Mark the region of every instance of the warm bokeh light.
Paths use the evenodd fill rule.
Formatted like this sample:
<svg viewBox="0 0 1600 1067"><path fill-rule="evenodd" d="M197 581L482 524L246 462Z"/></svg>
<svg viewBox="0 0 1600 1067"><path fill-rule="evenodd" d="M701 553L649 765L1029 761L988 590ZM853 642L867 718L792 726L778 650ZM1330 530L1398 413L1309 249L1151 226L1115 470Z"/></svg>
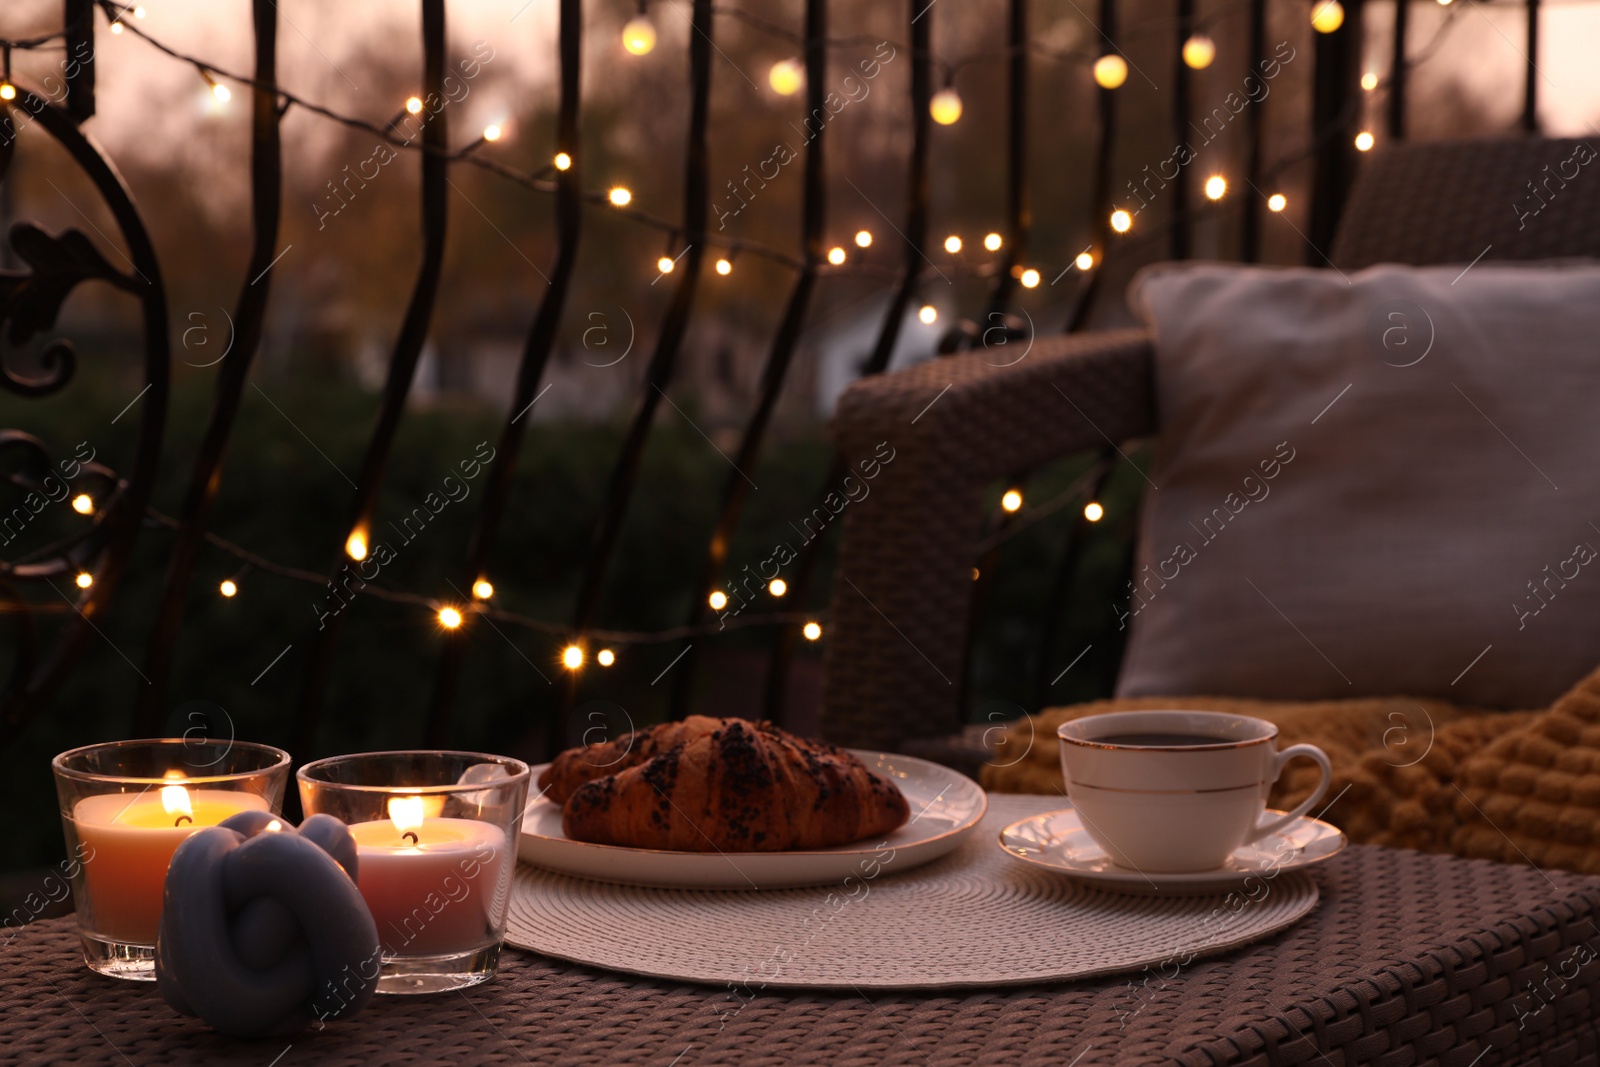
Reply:
<svg viewBox="0 0 1600 1067"><path fill-rule="evenodd" d="M675 266L675 262L671 257L663 256L657 260L657 266L660 273L664 274L672 272Z"/></svg>
<svg viewBox="0 0 1600 1067"><path fill-rule="evenodd" d="M922 323L930 325L936 322L938 317L937 309L932 305L925 305L919 310L918 317Z"/></svg>
<svg viewBox="0 0 1600 1067"><path fill-rule="evenodd" d="M956 254L960 252L963 246L962 239L956 235L950 235L945 239L943 247L948 254Z"/></svg>
<svg viewBox="0 0 1600 1067"><path fill-rule="evenodd" d="M726 594L719 590L710 593L708 597L708 603L711 608L719 611L726 607L728 600Z"/></svg>
<svg viewBox="0 0 1600 1067"><path fill-rule="evenodd" d="M114 35L119 35L123 32L124 28L120 21L111 23L110 32Z"/></svg>
<svg viewBox="0 0 1600 1067"><path fill-rule="evenodd" d="M78 588L83 589L88 589L93 583L93 577L88 572L84 571L76 575L75 582Z"/></svg>
<svg viewBox="0 0 1600 1067"><path fill-rule="evenodd" d="M0 83L0 100L7 101L11 101L15 99L17 95L16 87L10 82Z"/></svg>
<svg viewBox="0 0 1600 1067"><path fill-rule="evenodd" d="M989 232L985 237L983 242L985 249L991 252L999 251L1003 244L1003 238L999 233L993 232Z"/></svg>
<svg viewBox="0 0 1600 1067"><path fill-rule="evenodd" d="M769 84L774 91L783 96L791 96L804 87L805 74L803 65L797 60L791 58L777 61L769 70Z"/></svg>
<svg viewBox="0 0 1600 1067"><path fill-rule="evenodd" d="M214 83L211 87L212 94L219 103L226 103L230 101L232 96L231 91L227 86L221 83Z"/></svg>
<svg viewBox="0 0 1600 1067"><path fill-rule="evenodd" d="M219 586L219 591L222 596L226 598L232 598L237 594L238 590L237 584L232 579L224 579Z"/></svg>
<svg viewBox="0 0 1600 1067"><path fill-rule="evenodd" d="M487 600L493 597L495 590L493 584L486 579L481 578L474 582L472 589L473 596L477 599L482 600Z"/></svg>
<svg viewBox="0 0 1600 1067"><path fill-rule="evenodd" d="M645 16L641 15L628 21L622 28L622 42L625 49L634 56L642 56L651 52L655 47L657 36L653 25Z"/></svg>
<svg viewBox="0 0 1600 1067"><path fill-rule="evenodd" d="M1093 77L1097 85L1104 89L1113 90L1121 86L1126 81L1128 70L1127 62L1122 56L1115 54L1106 54L1098 58L1093 65Z"/></svg>
<svg viewBox="0 0 1600 1067"><path fill-rule="evenodd" d="M841 265L846 261L846 253L843 247L835 246L828 251L827 255L827 259L829 263L836 266Z"/></svg>
<svg viewBox="0 0 1600 1067"><path fill-rule="evenodd" d="M817 641L822 635L822 628L817 622L808 622L803 627L802 632L805 638L810 641Z"/></svg>
<svg viewBox="0 0 1600 1067"><path fill-rule="evenodd" d="M788 589L786 581L780 578L774 578L769 584L768 589L770 594L775 597L782 597L787 593Z"/></svg>
<svg viewBox="0 0 1600 1067"><path fill-rule="evenodd" d="M1337 0L1320 0L1313 9L1311 17L1311 24L1317 32L1327 34L1335 32L1343 25L1345 14L1343 7Z"/></svg>
<svg viewBox="0 0 1600 1067"><path fill-rule="evenodd" d="M133 14L136 19L142 19L146 17L146 10L142 5L134 7Z"/></svg>
<svg viewBox="0 0 1600 1067"><path fill-rule="evenodd" d="M1363 74L1360 82L1362 89L1369 92L1376 89L1379 81L1378 75L1373 72L1368 72Z"/></svg>
<svg viewBox="0 0 1600 1067"><path fill-rule="evenodd" d="M563 650L561 659L564 666L570 670L578 670L584 663L584 652L580 646L573 644L566 646Z"/></svg>
<svg viewBox="0 0 1600 1067"><path fill-rule="evenodd" d="M1287 207L1287 199L1283 194L1275 193L1268 198L1267 205L1269 209L1274 212L1281 212Z"/></svg>
<svg viewBox="0 0 1600 1067"><path fill-rule="evenodd" d="M630 191L624 187L618 186L612 188L608 194L608 198L611 204L618 207L624 207L631 203L632 195Z"/></svg>
<svg viewBox="0 0 1600 1067"><path fill-rule="evenodd" d="M500 140L503 134L503 128L496 124L490 124L484 130L482 136L486 142L494 142Z"/></svg>
<svg viewBox="0 0 1600 1067"><path fill-rule="evenodd" d="M1198 70L1207 68L1213 61L1217 51L1215 42L1208 36L1196 33L1185 41L1182 48L1182 57L1185 64L1192 69Z"/></svg>
<svg viewBox="0 0 1600 1067"><path fill-rule="evenodd" d="M934 121L941 125L952 125L961 118L963 110L961 98L954 88L950 87L937 92L930 100L930 114Z"/></svg>
<svg viewBox="0 0 1600 1067"><path fill-rule="evenodd" d="M1113 229L1119 233L1126 233L1131 229L1132 217L1126 210L1118 209L1111 214L1110 223Z"/></svg>
<svg viewBox="0 0 1600 1067"><path fill-rule="evenodd" d="M1076 267L1081 271L1089 271L1094 265L1095 261L1092 252L1085 251L1078 254L1074 261Z"/></svg>
<svg viewBox="0 0 1600 1067"><path fill-rule="evenodd" d="M730 274L732 269L731 262L725 258L719 258L715 264L715 270L719 275L726 276Z"/></svg>
<svg viewBox="0 0 1600 1067"><path fill-rule="evenodd" d="M423 102L420 97L413 95L407 99L404 106L406 111L410 114L415 115L420 113L423 108Z"/></svg>
<svg viewBox="0 0 1600 1067"><path fill-rule="evenodd" d="M1019 278L1023 287L1031 289L1039 285L1041 278L1040 271L1030 268L1023 270Z"/></svg>
<svg viewBox="0 0 1600 1067"><path fill-rule="evenodd" d="M437 614L437 618L440 625L449 630L454 630L462 626L463 616L457 608L447 606L440 609Z"/></svg>
<svg viewBox="0 0 1600 1067"><path fill-rule="evenodd" d="M568 170L572 164L572 158L568 153L562 152L554 156L553 163L557 170L562 171Z"/></svg>
<svg viewBox="0 0 1600 1067"><path fill-rule="evenodd" d="M1365 152L1374 147L1375 141L1374 135L1368 131L1362 131L1354 138L1354 146L1358 151Z"/></svg>
<svg viewBox="0 0 1600 1067"><path fill-rule="evenodd" d="M1020 509L1023 503L1023 495L1018 489L1012 489L1005 492L1001 499L1001 506L1005 511L1014 513Z"/></svg>
<svg viewBox="0 0 1600 1067"><path fill-rule="evenodd" d="M615 652L610 648L600 649L596 656L596 660L599 665L603 667L609 667L615 664L616 658Z"/></svg>
<svg viewBox="0 0 1600 1067"><path fill-rule="evenodd" d="M94 510L94 503L92 498L87 494L79 494L72 500L72 507L78 513L84 515L90 515Z"/></svg>
<svg viewBox="0 0 1600 1067"><path fill-rule="evenodd" d="M1220 175L1213 175L1208 178L1204 187L1204 192L1207 198L1214 201L1219 200L1226 194L1227 188L1226 179Z"/></svg>
<svg viewBox="0 0 1600 1067"><path fill-rule="evenodd" d="M368 551L368 543L365 531L361 529L355 529L348 537L345 546L345 551L350 558L359 562L366 558Z"/></svg>
<svg viewBox="0 0 1600 1067"><path fill-rule="evenodd" d="M855 244L859 247L864 249L871 246L873 238L870 232L866 230L859 230L854 237Z"/></svg>
<svg viewBox="0 0 1600 1067"><path fill-rule="evenodd" d="M1084 518L1090 522L1098 522L1104 515L1104 509L1102 505L1097 502L1090 501L1084 508Z"/></svg>

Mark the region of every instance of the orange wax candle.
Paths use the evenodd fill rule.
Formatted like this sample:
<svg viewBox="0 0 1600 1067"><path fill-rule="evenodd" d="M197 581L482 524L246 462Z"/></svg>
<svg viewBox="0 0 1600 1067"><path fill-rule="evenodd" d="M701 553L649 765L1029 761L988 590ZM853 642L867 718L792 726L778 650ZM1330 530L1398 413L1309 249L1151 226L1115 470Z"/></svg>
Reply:
<svg viewBox="0 0 1600 1067"><path fill-rule="evenodd" d="M496 943L495 923L509 879L509 850L504 832L491 823L467 819L430 817L442 808L442 797L400 796L389 799L389 819L352 824L348 828L358 847L359 888L374 918L386 956L448 955L470 951Z"/></svg>
<svg viewBox="0 0 1600 1067"><path fill-rule="evenodd" d="M83 930L107 940L153 946L161 914L165 877L173 853L188 836L245 810L268 810L267 800L253 793L213 789L194 789L175 783L144 794L105 794L81 798L72 810L72 825L88 857L83 867L86 893L79 899L86 905L79 917Z"/></svg>

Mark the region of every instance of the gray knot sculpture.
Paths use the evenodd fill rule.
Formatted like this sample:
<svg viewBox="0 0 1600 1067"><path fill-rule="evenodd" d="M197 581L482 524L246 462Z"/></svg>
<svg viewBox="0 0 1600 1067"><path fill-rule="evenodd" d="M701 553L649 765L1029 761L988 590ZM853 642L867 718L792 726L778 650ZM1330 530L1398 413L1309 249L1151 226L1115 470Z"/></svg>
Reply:
<svg viewBox="0 0 1600 1067"><path fill-rule="evenodd" d="M177 1012L199 1018L221 1033L242 1038L296 1034L311 1024L355 1014L373 997L380 974L381 954L374 921L358 889L356 846L344 823L328 815L312 815L298 828L265 812L244 812L192 835L175 851L166 879L156 949L156 975L160 994Z"/></svg>

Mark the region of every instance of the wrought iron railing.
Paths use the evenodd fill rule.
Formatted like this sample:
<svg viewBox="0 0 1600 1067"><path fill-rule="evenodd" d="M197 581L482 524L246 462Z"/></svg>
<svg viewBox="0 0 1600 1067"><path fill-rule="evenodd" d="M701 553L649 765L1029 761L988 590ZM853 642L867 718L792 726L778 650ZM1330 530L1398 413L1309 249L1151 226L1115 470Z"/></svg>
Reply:
<svg viewBox="0 0 1600 1067"><path fill-rule="evenodd" d="M0 747L16 737L45 707L117 595L141 530L153 517L174 529L160 600L148 632L134 732L151 733L162 721L190 588L202 550L222 550L288 579L337 583L373 551L379 499L441 290L451 168L474 166L551 200L557 243L520 358L452 595L441 597L369 587L362 593L439 612L439 662L425 722L430 741L447 737L463 671L464 629L476 619L537 630L585 655L601 645L708 637L723 629L708 614L706 594L722 584L748 492L746 473L761 452L795 359L820 278L855 271L892 284L863 374L884 373L910 311L930 281L930 125L960 63L941 57L931 0L903 5L905 40L884 43L910 60L904 211L886 222L900 240L898 267L840 267L830 259L824 161L829 125L819 121L805 142L797 254L711 229L710 104L719 20L738 19L801 50L808 116L827 114L830 54L844 42L830 38L827 0L805 0L798 32L763 14L692 0L688 14L688 109L682 207L677 219L658 219L586 183L580 140L585 13L583 0L558 0L558 94L552 167L527 174L453 142L444 96L449 72L445 0L420 0L423 54L418 135L388 122L343 114L287 91L277 80L278 5L252 0L253 68L245 74L181 52L141 31L134 8L105 0L64 0L59 32L3 42L6 66L0 84L0 183L18 143L39 135L55 140L90 181L117 225L111 259L77 229L53 235L23 223L10 232L10 250L23 266L0 274L0 316L12 347L49 332L67 295L84 281L101 280L135 300L142 318L143 383L134 456L119 472L92 456L54 457L39 438L12 430L0 435L5 480L22 494L54 494L62 485L91 520L79 533L0 564L0 591L17 650L0 706ZM283 566L211 529L211 514L270 304L277 267L284 166L281 122L292 107L372 133L421 167L422 260L389 358L374 427L356 476L342 543L327 545L325 574ZM109 159L81 129L95 111L96 35L132 33L208 79L249 94L251 249L232 313L237 339L217 372L210 412L176 517L153 516L151 502L169 403L171 313L160 264L133 198ZM487 595L527 427L524 416L540 394L573 286L586 209L610 210L669 235L676 258L669 299L598 514L569 618L535 620L498 607ZM763 257L793 270L793 279L720 500L703 559L694 564L694 606L680 629L655 633L615 632L600 627L606 580L656 417L676 375L711 251ZM1408 70L1420 59L1408 38L1408 2L1396 4L1389 73L1362 81L1363 0L1281 0L1315 25L1307 147L1271 158L1259 106L1245 108L1244 204L1235 216L1242 259L1261 256L1263 212L1282 210L1272 182L1286 168L1309 157L1313 176L1305 244L1308 262L1321 263L1356 163L1365 89L1387 91L1386 136L1406 136ZM1077 283L1069 293L1068 329L1081 329L1102 289L1105 261L1164 239L1169 256L1185 257L1202 204L1181 161L1164 196L1172 207L1165 222L1123 237L1130 200L1115 186L1119 83L1131 75L1121 49L1123 2L1100 0L1086 54L1067 56L1094 72L1098 130L1092 161L1090 247L1065 254ZM1030 0L996 0L1003 10L1005 223L995 260L967 271L988 281L984 312L946 332L942 353L1005 344L1031 329L1013 313L1019 289L1038 285L1041 258L1031 246L1030 84L1041 49L1030 35ZM315 632L290 742L301 756L314 752L330 680L338 669L344 613L334 613ZM1207 21L1192 0L1177 0L1167 94L1173 133L1181 145L1191 137L1191 69L1203 65ZM781 717L789 666L808 615L774 609L738 621L772 628L765 709ZM72 383L77 367L70 342L55 340L42 348L40 375L4 367L4 389L21 399L55 395ZM1267 0L1247 0L1249 68L1257 77L1283 59L1269 39ZM1536 128L1538 0L1526 0L1528 64L1522 126ZM14 51L61 50L58 74L33 85L10 70ZM804 602L821 558L813 541L788 565L789 603ZM689 649L673 677L673 712L687 710L697 653ZM562 707L548 717L548 744L559 746L577 688L567 685ZM1050 583L1064 591L1078 563L1081 530ZM1111 465L1103 460L1089 474L1085 491L1096 494ZM840 480L837 463L817 496ZM1053 616L1040 627L1044 643L1052 639Z"/></svg>

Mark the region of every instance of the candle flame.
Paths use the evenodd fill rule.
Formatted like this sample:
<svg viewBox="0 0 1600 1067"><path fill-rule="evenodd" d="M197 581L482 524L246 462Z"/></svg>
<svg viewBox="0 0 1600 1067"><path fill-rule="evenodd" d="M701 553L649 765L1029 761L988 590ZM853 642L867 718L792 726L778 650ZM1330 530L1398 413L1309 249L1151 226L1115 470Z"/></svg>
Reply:
<svg viewBox="0 0 1600 1067"><path fill-rule="evenodd" d="M420 829L425 821L425 798L419 795L404 795L390 798L387 805L388 814L397 831L403 833Z"/></svg>
<svg viewBox="0 0 1600 1067"><path fill-rule="evenodd" d="M174 784L161 787L160 794L162 805L167 814L178 816L192 816L193 812L189 793L183 785ZM169 781L182 781L182 776L169 771L166 777Z"/></svg>

